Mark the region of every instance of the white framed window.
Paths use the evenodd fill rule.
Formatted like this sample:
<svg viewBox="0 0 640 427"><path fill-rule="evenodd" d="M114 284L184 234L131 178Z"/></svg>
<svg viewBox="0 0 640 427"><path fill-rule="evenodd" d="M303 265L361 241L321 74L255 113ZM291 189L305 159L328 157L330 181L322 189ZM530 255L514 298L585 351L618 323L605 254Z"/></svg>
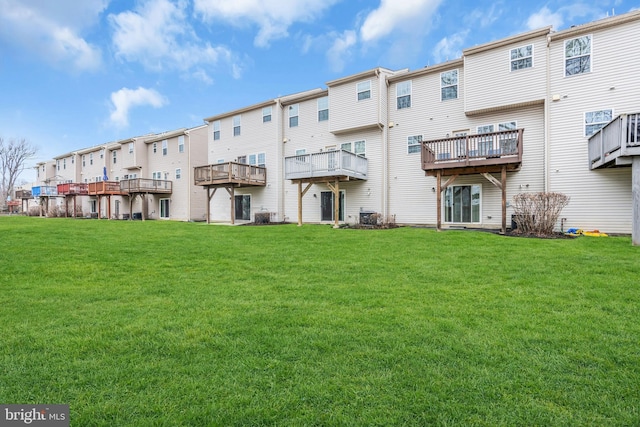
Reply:
<svg viewBox="0 0 640 427"><path fill-rule="evenodd" d="M262 152L264 153L258 153L257 158L257 165L261 167L265 167L266 165L266 153Z"/></svg>
<svg viewBox="0 0 640 427"><path fill-rule="evenodd" d="M131 154L134 152L134 143L132 142L130 142L128 146L128 153Z"/></svg>
<svg viewBox="0 0 640 427"><path fill-rule="evenodd" d="M93 165L93 153L90 153L89 158L89 164L92 165Z"/></svg>
<svg viewBox="0 0 640 427"><path fill-rule="evenodd" d="M440 74L441 86L441 100L458 99L458 70L451 70Z"/></svg>
<svg viewBox="0 0 640 427"><path fill-rule="evenodd" d="M214 121L212 125L213 129L213 140L219 140L220 138L220 121L218 120L219 121Z"/></svg>
<svg viewBox="0 0 640 427"><path fill-rule="evenodd" d="M241 134L241 115L237 115L233 117L233 136L240 136Z"/></svg>
<svg viewBox="0 0 640 427"><path fill-rule="evenodd" d="M63 159L63 169L66 169L66 159L67 158Z"/></svg>
<svg viewBox="0 0 640 427"><path fill-rule="evenodd" d="M60 169L60 160L57 160L56 163L56 170L59 171Z"/></svg>
<svg viewBox="0 0 640 427"><path fill-rule="evenodd" d="M528 45L516 48L510 50L510 70L515 71L519 70L533 67L533 43Z"/></svg>
<svg viewBox="0 0 640 427"><path fill-rule="evenodd" d="M272 118L272 107L270 106L266 107L265 106L262 110L262 119L263 123L271 122Z"/></svg>
<svg viewBox="0 0 640 427"><path fill-rule="evenodd" d="M397 109L411 108L411 101L412 81L401 82L397 83L396 87L396 91Z"/></svg>
<svg viewBox="0 0 640 427"><path fill-rule="evenodd" d="M296 149L295 152L295 156L302 156L306 154L306 149Z"/></svg>
<svg viewBox="0 0 640 427"><path fill-rule="evenodd" d="M360 101L368 99L372 98L371 97L371 81L370 80L357 83L357 100Z"/></svg>
<svg viewBox="0 0 640 427"><path fill-rule="evenodd" d="M152 175L152 179L155 180L161 180L162 178L162 172L153 172Z"/></svg>
<svg viewBox="0 0 640 427"><path fill-rule="evenodd" d="M498 132L507 131L514 131L507 134L501 134L499 137L500 152L502 155L507 154L513 154L517 153L517 133L515 132L517 128L517 121L512 121L508 122L498 123Z"/></svg>
<svg viewBox="0 0 640 427"><path fill-rule="evenodd" d="M490 156L496 154L493 142L493 136L487 136L485 137L478 138L478 150L477 155L484 156ZM477 127L477 134L483 134L492 133L496 130L493 124L489 124L487 125L482 125Z"/></svg>
<svg viewBox="0 0 640 427"><path fill-rule="evenodd" d="M103 148L100 152L100 159L103 159L104 157L104 150Z"/></svg>
<svg viewBox="0 0 640 427"><path fill-rule="evenodd" d="M481 216L481 185L460 185L458 186L449 186L445 191L445 199L444 220L448 223L479 223Z"/></svg>
<svg viewBox="0 0 640 427"><path fill-rule="evenodd" d="M154 154L157 152L157 144L155 141L152 145L152 150Z"/></svg>
<svg viewBox="0 0 640 427"><path fill-rule="evenodd" d="M299 110L299 104L289 105L288 110L289 126L290 128L299 126L298 125L298 121L299 122L298 118Z"/></svg>
<svg viewBox="0 0 640 427"><path fill-rule="evenodd" d="M217 162L219 164L224 163L224 159L218 159Z"/></svg>
<svg viewBox="0 0 640 427"><path fill-rule="evenodd" d="M592 35L586 35L577 38L566 40L564 43L565 69L565 76L577 75L578 74L589 73L591 70L591 57Z"/></svg>
<svg viewBox="0 0 640 427"><path fill-rule="evenodd" d="M112 158L113 164L116 164L117 162L117 151L112 151Z"/></svg>
<svg viewBox="0 0 640 427"><path fill-rule="evenodd" d="M420 153L421 149L421 144L423 139L423 135L414 135L412 136L408 136L407 139L407 146L408 154L419 153Z"/></svg>
<svg viewBox="0 0 640 427"><path fill-rule="evenodd" d="M162 155L165 156L168 154L168 140L163 140L162 143Z"/></svg>
<svg viewBox="0 0 640 427"><path fill-rule="evenodd" d="M82 167L85 167L86 165L86 156L84 155L82 155Z"/></svg>
<svg viewBox="0 0 640 427"><path fill-rule="evenodd" d="M585 137L589 137L595 133L603 127L613 119L613 109L604 109L584 113L584 133Z"/></svg>
<svg viewBox="0 0 640 427"><path fill-rule="evenodd" d="M71 157L71 164L75 164L75 157Z"/></svg>
<svg viewBox="0 0 640 427"><path fill-rule="evenodd" d="M360 141L349 142L341 144L341 149L351 152L357 155L362 157L366 157L366 144L365 140L358 140Z"/></svg>
<svg viewBox="0 0 640 427"><path fill-rule="evenodd" d="M176 168L175 171L175 178L176 180L181 179L181 168Z"/></svg>
<svg viewBox="0 0 640 427"><path fill-rule="evenodd" d="M318 121L327 121L329 117L329 101L328 96L324 96L326 97L319 98L317 101L318 117Z"/></svg>
<svg viewBox="0 0 640 427"><path fill-rule="evenodd" d="M250 154L248 157L248 164L251 165L257 165L257 155L255 154Z"/></svg>
<svg viewBox="0 0 640 427"><path fill-rule="evenodd" d="M179 153L183 153L184 151L184 142L185 140L184 135L182 135L178 137L178 149Z"/></svg>

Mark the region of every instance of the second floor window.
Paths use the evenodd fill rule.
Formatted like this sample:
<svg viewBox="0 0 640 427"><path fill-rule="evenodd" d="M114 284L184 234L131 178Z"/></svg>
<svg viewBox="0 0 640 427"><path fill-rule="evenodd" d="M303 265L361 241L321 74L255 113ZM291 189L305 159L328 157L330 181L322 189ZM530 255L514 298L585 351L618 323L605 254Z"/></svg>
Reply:
<svg viewBox="0 0 640 427"><path fill-rule="evenodd" d="M184 151L184 137L183 135L178 137L178 148L179 153L183 153Z"/></svg>
<svg viewBox="0 0 640 427"><path fill-rule="evenodd" d="M451 70L440 74L441 84L441 100L456 99L458 98L458 70Z"/></svg>
<svg viewBox="0 0 640 427"><path fill-rule="evenodd" d="M531 68L533 65L533 45L531 44L526 46L513 49L511 49L510 54L510 63L511 71L514 71L522 69Z"/></svg>
<svg viewBox="0 0 640 427"><path fill-rule="evenodd" d="M407 81L398 83L396 87L397 103L397 109L402 109L411 107L411 99L412 81Z"/></svg>
<svg viewBox="0 0 640 427"><path fill-rule="evenodd" d="M235 136L239 136L241 133L241 116L239 115L233 117L233 135Z"/></svg>
<svg viewBox="0 0 640 427"><path fill-rule="evenodd" d="M567 40L564 45L565 57L565 76L569 76L579 74L591 72L591 36L587 35L578 38Z"/></svg>
<svg viewBox="0 0 640 427"><path fill-rule="evenodd" d="M364 157L366 153L366 143L363 139L359 141L351 142L341 144L341 149L344 150L351 152L359 156L360 156Z"/></svg>
<svg viewBox="0 0 640 427"><path fill-rule="evenodd" d="M588 112L584 113L584 132L587 137L592 135L604 126L613 119L613 109L606 109L604 110L600 110Z"/></svg>
<svg viewBox="0 0 640 427"><path fill-rule="evenodd" d="M129 142L128 150L129 154L132 154L134 150L134 144L132 141L130 144Z"/></svg>
<svg viewBox="0 0 640 427"><path fill-rule="evenodd" d="M264 107L262 110L262 114L263 120L262 118L263 123L271 122L272 114L272 107L270 106L268 107Z"/></svg>
<svg viewBox="0 0 640 427"><path fill-rule="evenodd" d="M408 150L408 154L417 153L419 153L421 149L421 144L423 137L422 135L415 135L413 136L408 136L407 139Z"/></svg>
<svg viewBox="0 0 640 427"><path fill-rule="evenodd" d="M213 122L213 140L219 140L220 138L220 121L217 121Z"/></svg>
<svg viewBox="0 0 640 427"><path fill-rule="evenodd" d="M367 81L361 82L357 84L357 97L358 101L359 101L371 98L371 80Z"/></svg>
<svg viewBox="0 0 640 427"><path fill-rule="evenodd" d="M298 103L293 105L289 106L288 110L289 116L289 127L297 127L298 125L298 117L299 107Z"/></svg>
<svg viewBox="0 0 640 427"><path fill-rule="evenodd" d="M162 152L163 156L166 156L168 153L168 140L163 140L162 143Z"/></svg>
<svg viewBox="0 0 640 427"><path fill-rule="evenodd" d="M318 115L318 121L324 121L328 120L329 116L329 106L328 97L326 96L321 98L320 97L317 101Z"/></svg>
<svg viewBox="0 0 640 427"><path fill-rule="evenodd" d="M112 153L113 164L116 164L117 162L117 153L118 152L114 151Z"/></svg>
<svg viewBox="0 0 640 427"><path fill-rule="evenodd" d="M175 176L176 180L181 179L181 168L177 168L175 171Z"/></svg>

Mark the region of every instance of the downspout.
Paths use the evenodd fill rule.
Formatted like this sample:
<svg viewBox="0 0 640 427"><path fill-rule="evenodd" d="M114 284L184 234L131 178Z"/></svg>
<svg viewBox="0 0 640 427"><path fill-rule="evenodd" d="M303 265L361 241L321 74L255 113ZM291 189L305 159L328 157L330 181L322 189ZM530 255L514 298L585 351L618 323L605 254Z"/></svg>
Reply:
<svg viewBox="0 0 640 427"><path fill-rule="evenodd" d="M284 118L284 108L279 97L276 101L279 113L278 120L280 124L279 134L277 136L277 142L279 149L278 168L280 169L279 174L279 187L280 187L278 196L280 203L280 208L279 208L281 215L280 221L284 222L286 218L286 213L285 209L286 205L285 191L286 185L285 179L284 154L284 131L285 127Z"/></svg>
<svg viewBox="0 0 640 427"><path fill-rule="evenodd" d="M547 35L546 58L546 96L544 102L544 143L543 166L544 186L543 191L548 193L549 189L549 146L550 131L549 128L549 100L551 99L550 74L550 45L551 39L550 35Z"/></svg>
<svg viewBox="0 0 640 427"><path fill-rule="evenodd" d="M192 222L191 211L191 193L192 191L191 186L194 181L192 178L191 159L192 152L191 151L191 146L190 135L189 130L185 130L185 135L188 139L188 145L187 143L188 151L188 167L189 175L188 173L189 180L187 185L188 193L187 204L188 202L187 222Z"/></svg>
<svg viewBox="0 0 640 427"><path fill-rule="evenodd" d="M378 98L378 126L382 132L382 190L381 197L383 218L387 219L388 213L388 166L388 129L385 125L381 123L382 97L382 89L384 86L386 99L385 104L387 108L386 115L386 120L388 120L388 81L385 74L384 81L384 85L379 83L380 92ZM377 68L376 75L379 79L381 74Z"/></svg>

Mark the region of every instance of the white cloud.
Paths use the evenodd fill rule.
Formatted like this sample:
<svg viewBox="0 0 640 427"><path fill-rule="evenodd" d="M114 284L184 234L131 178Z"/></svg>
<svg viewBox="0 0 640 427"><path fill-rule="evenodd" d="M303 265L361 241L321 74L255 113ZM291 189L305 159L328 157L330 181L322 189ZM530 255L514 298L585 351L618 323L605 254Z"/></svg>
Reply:
<svg viewBox="0 0 640 427"><path fill-rule="evenodd" d="M312 22L339 0L281 0L276 2L261 0L194 0L194 11L202 17L204 21L209 22L220 20L239 27L244 27L248 25L257 25L259 29L254 41L255 46L266 47L274 40L287 37L289 27L296 22Z"/></svg>
<svg viewBox="0 0 640 427"><path fill-rule="evenodd" d="M331 68L334 72L341 72L344 68L346 60L350 57L352 48L356 45L357 39L356 31L351 30L347 30L340 34L334 34L335 39L332 46L329 49L326 54Z"/></svg>
<svg viewBox="0 0 640 427"><path fill-rule="evenodd" d="M405 0L401 1L393 0L381 0L380 7L370 13L366 18L360 30L361 38L364 42L372 42L387 36L397 31L402 32L404 36L408 33L419 36L427 32L429 28L429 20L441 2L443 0Z"/></svg>
<svg viewBox="0 0 640 427"><path fill-rule="evenodd" d="M443 62L461 57L462 53L462 48L465 42L465 40L470 30L464 30L466 31L459 32L447 37L442 38L436 45L433 50L433 56L436 62Z"/></svg>
<svg viewBox="0 0 640 427"><path fill-rule="evenodd" d="M112 111L110 117L110 122L117 127L122 128L128 126L129 112L131 108L142 106L150 106L155 108L159 108L169 103L168 100L154 89L150 89L139 87L136 89L123 88L111 94Z"/></svg>
<svg viewBox="0 0 640 427"><path fill-rule="evenodd" d="M31 0L0 0L0 40L19 47L29 52L34 52L49 63L60 66L73 65L73 69L81 71L98 69L102 63L102 55L100 49L85 40L81 35L82 31L94 24L108 4L108 0L89 0L81 2L65 0L54 1L56 2Z"/></svg>
<svg viewBox="0 0 640 427"><path fill-rule="evenodd" d="M529 29L536 29L552 25L554 29L558 29L563 26L564 20L562 15L559 11L553 12L545 6L537 12L529 16L526 24Z"/></svg>
<svg viewBox="0 0 640 427"><path fill-rule="evenodd" d="M141 62L147 69L158 71L168 68L186 71L197 66L203 73L202 66L207 65L213 66L222 62L229 63L233 70L234 77L239 75L238 69L242 70L242 64L234 63L235 59L231 51L221 46L211 46L209 42L204 43L196 35L186 16L187 2L183 0L172 2L168 0L147 0L135 11L128 11L115 15L110 15L109 19L114 31L113 40L116 56L129 61Z"/></svg>

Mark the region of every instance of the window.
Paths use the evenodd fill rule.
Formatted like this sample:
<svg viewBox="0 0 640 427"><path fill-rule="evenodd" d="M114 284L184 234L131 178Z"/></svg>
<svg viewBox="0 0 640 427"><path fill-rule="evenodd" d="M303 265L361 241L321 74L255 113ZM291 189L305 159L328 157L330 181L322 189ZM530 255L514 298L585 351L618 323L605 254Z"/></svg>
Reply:
<svg viewBox="0 0 640 427"><path fill-rule="evenodd" d="M361 141L350 142L341 144L341 149L344 150L351 152L359 156L360 156L364 157L366 153L366 144L364 140L359 140Z"/></svg>
<svg viewBox="0 0 640 427"><path fill-rule="evenodd" d="M328 97L326 96L321 98L320 97L317 101L318 115L318 121L324 121L328 120L329 116L329 109Z"/></svg>
<svg viewBox="0 0 640 427"><path fill-rule="evenodd" d="M233 136L239 136L241 133L241 116L239 115L237 115L233 117Z"/></svg>
<svg viewBox="0 0 640 427"><path fill-rule="evenodd" d="M407 81L405 82L399 82L396 86L397 110L411 107L411 99L412 81Z"/></svg>
<svg viewBox="0 0 640 427"><path fill-rule="evenodd" d="M177 168L175 171L175 178L176 180L181 179L181 168Z"/></svg>
<svg viewBox="0 0 640 427"><path fill-rule="evenodd" d="M129 154L132 154L134 150L134 144L132 141L130 144L129 142L128 150Z"/></svg>
<svg viewBox="0 0 640 427"><path fill-rule="evenodd" d="M584 128L585 136L589 136L595 133L613 119L613 109L604 109L606 110L601 110L589 112L584 113Z"/></svg>
<svg viewBox="0 0 640 427"><path fill-rule="evenodd" d="M251 213L251 199L250 195L235 195L234 205L235 211L235 220L250 220L251 218L250 211Z"/></svg>
<svg viewBox="0 0 640 427"><path fill-rule="evenodd" d="M157 144L155 141L152 146L153 153L155 154L157 151Z"/></svg>
<svg viewBox="0 0 640 427"><path fill-rule="evenodd" d="M423 139L423 135L416 135L412 136L408 136L407 138L408 146L408 154L417 153L421 152L421 143Z"/></svg>
<svg viewBox="0 0 640 427"><path fill-rule="evenodd" d="M511 49L510 54L510 63L511 71L514 71L522 69L531 68L533 65L533 45L531 44L526 46L513 49Z"/></svg>
<svg viewBox="0 0 640 427"><path fill-rule="evenodd" d="M213 140L219 140L220 138L220 121L217 121L213 122Z"/></svg>
<svg viewBox="0 0 640 427"><path fill-rule="evenodd" d="M289 127L297 127L298 125L298 120L299 106L300 105L297 104L289 106L288 110L289 116Z"/></svg>
<svg viewBox="0 0 640 427"><path fill-rule="evenodd" d="M153 172L152 175L152 179L155 180L161 180L162 178L162 172Z"/></svg>
<svg viewBox="0 0 640 427"><path fill-rule="evenodd" d="M93 153L90 153L89 158L89 164L92 165L93 165Z"/></svg>
<svg viewBox="0 0 640 427"><path fill-rule="evenodd" d="M334 195L333 191L321 191L321 221L334 221L334 214L335 210L334 201ZM338 221L344 221L345 201L345 190L340 190L339 200L338 205L339 205L338 214Z"/></svg>
<svg viewBox="0 0 640 427"><path fill-rule="evenodd" d="M445 191L445 222L454 223L480 223L481 193L481 185L464 185L462 186L450 186Z"/></svg>
<svg viewBox="0 0 640 427"><path fill-rule="evenodd" d="M264 153L258 153L257 160L257 162L258 166L263 167L267 166L266 165L266 154Z"/></svg>
<svg viewBox="0 0 640 427"><path fill-rule="evenodd" d="M564 45L565 57L565 76L569 76L579 74L591 72L591 36L587 35L578 38L567 40Z"/></svg>
<svg viewBox="0 0 640 427"><path fill-rule="evenodd" d="M100 159L103 159L104 157L104 149L100 151Z"/></svg>
<svg viewBox="0 0 640 427"><path fill-rule="evenodd" d="M369 99L371 98L371 81L369 80L370 81L361 82L357 84L357 97L358 101Z"/></svg>
<svg viewBox="0 0 640 427"><path fill-rule="evenodd" d="M224 159L218 159L217 162L219 164L224 163Z"/></svg>
<svg viewBox="0 0 640 427"><path fill-rule="evenodd" d="M170 216L170 209L169 211L170 203L170 199L160 199L159 202L160 218L164 219L168 219Z"/></svg>
<svg viewBox="0 0 640 427"><path fill-rule="evenodd" d="M162 143L162 155L165 156L167 155L168 151L168 140L163 140Z"/></svg>
<svg viewBox="0 0 640 427"><path fill-rule="evenodd" d="M270 106L268 107L264 107L262 110L262 119L263 123L271 122L272 118L272 107Z"/></svg>
<svg viewBox="0 0 640 427"><path fill-rule="evenodd" d="M82 155L82 166L85 167L86 165L86 156L84 155Z"/></svg>
<svg viewBox="0 0 640 427"><path fill-rule="evenodd" d="M441 82L441 100L456 99L458 98L458 70L451 70L453 71L444 72L440 74Z"/></svg>
<svg viewBox="0 0 640 427"><path fill-rule="evenodd" d="M517 153L517 124L515 121L498 123L498 131L513 131L506 134L502 134L499 136L500 152L502 154L513 154Z"/></svg>
<svg viewBox="0 0 640 427"><path fill-rule="evenodd" d="M71 164L75 164L75 157L71 157Z"/></svg>
<svg viewBox="0 0 640 427"><path fill-rule="evenodd" d="M182 135L178 137L178 148L179 153L183 153L184 151L184 135Z"/></svg>
<svg viewBox="0 0 640 427"><path fill-rule="evenodd" d="M302 156L306 154L306 149L297 149L295 152L295 156Z"/></svg>
<svg viewBox="0 0 640 427"><path fill-rule="evenodd" d="M493 144L493 136L486 136L478 139L478 155L483 156L489 156L495 154ZM477 127L477 134L494 133L494 124L489 125L483 125Z"/></svg>
<svg viewBox="0 0 640 427"><path fill-rule="evenodd" d="M116 164L117 162L117 151L112 151L112 154L113 164Z"/></svg>
<svg viewBox="0 0 640 427"><path fill-rule="evenodd" d="M56 163L56 168L58 172L60 169L60 160L57 160Z"/></svg>
<svg viewBox="0 0 640 427"><path fill-rule="evenodd" d="M256 154L250 154L248 157L249 161L248 164L252 165L256 165L257 163L257 158Z"/></svg>
<svg viewBox="0 0 640 427"><path fill-rule="evenodd" d="M63 169L66 169L66 159L63 159Z"/></svg>

